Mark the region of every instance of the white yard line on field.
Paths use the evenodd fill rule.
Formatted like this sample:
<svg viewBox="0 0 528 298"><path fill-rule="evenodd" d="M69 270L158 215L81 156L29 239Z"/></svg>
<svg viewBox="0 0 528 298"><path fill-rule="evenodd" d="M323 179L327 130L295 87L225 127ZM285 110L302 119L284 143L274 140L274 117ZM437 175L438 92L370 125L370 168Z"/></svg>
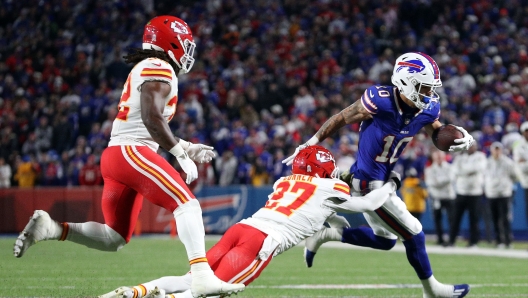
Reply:
<svg viewBox="0 0 528 298"><path fill-rule="evenodd" d="M248 286L251 288L262 288L285 289L385 289L408 288L422 288L422 284L301 284L299 285L284 285L262 286ZM471 284L471 288L484 287L528 287L528 283L520 283L516 284Z"/></svg>

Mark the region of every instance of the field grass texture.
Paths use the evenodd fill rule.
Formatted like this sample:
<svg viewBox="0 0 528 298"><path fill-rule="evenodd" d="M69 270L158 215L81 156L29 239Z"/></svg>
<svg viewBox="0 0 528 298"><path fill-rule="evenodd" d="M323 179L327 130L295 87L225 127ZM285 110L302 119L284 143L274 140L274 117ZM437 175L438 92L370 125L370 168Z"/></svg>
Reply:
<svg viewBox="0 0 528 298"><path fill-rule="evenodd" d="M94 297L124 285L131 286L167 275L180 275L186 273L189 268L183 244L178 239L141 237L135 238L119 252L99 252L74 243L53 241L42 242L29 249L24 257L17 259L12 254L13 237L2 237L0 241L0 297ZM335 247L325 244L318 253L312 268L306 268L302 255L302 247L298 246L275 258L256 281L236 297L422 297L420 283L401 248L389 252L366 249L352 249L350 245ZM509 250L516 253L517 257L486 256L467 249L441 250L428 247L435 277L443 283L468 283L473 287L468 297L528 297L528 253L522 244L523 250ZM207 241L208 248L216 241ZM457 252L467 250L462 255Z"/></svg>

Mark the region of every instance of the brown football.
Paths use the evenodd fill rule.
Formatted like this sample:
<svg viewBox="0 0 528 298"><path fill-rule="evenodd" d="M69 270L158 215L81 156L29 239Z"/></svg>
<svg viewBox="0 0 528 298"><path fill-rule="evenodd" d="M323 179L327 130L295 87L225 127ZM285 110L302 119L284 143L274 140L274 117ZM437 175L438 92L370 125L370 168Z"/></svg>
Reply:
<svg viewBox="0 0 528 298"><path fill-rule="evenodd" d="M444 125L434 131L432 136L432 140L435 146L440 150L445 151L449 151L450 146L458 144L453 141L460 138L463 138L463 134L452 125Z"/></svg>

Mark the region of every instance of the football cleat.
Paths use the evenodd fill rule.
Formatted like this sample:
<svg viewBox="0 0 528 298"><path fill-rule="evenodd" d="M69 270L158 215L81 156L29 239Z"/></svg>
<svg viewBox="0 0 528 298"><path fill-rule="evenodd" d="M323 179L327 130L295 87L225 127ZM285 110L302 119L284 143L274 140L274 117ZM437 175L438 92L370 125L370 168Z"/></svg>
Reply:
<svg viewBox="0 0 528 298"><path fill-rule="evenodd" d="M305 247L304 250L304 259L306 264L308 268L312 267L313 263L313 259L314 259L316 253L311 251Z"/></svg>
<svg viewBox="0 0 528 298"><path fill-rule="evenodd" d="M99 298L131 298L134 296L134 292L132 288L128 287L120 287L108 293L107 293L97 297Z"/></svg>
<svg viewBox="0 0 528 298"><path fill-rule="evenodd" d="M308 267L311 267L313 262L313 258L315 257L315 254L319 248L323 243L327 242L327 240L324 240L323 233L325 233L328 228L324 227L323 228L311 236L305 239L305 251L304 253L305 261Z"/></svg>
<svg viewBox="0 0 528 298"><path fill-rule="evenodd" d="M22 257L28 248L40 241L52 239L57 239L56 235L59 234L61 227L56 221L52 220L47 212L40 210L36 210L25 227L16 240L13 250L14 256L18 258Z"/></svg>
<svg viewBox="0 0 528 298"><path fill-rule="evenodd" d="M224 282L217 278L212 272L209 276L209 274L201 278L197 278L193 277L191 287L191 292L194 298L202 298L211 296L215 296L228 297L233 294L237 294L245 289L245 284L232 284Z"/></svg>
<svg viewBox="0 0 528 298"><path fill-rule="evenodd" d="M468 294L470 290L470 286L467 284L457 284L459 285L454 285L453 296L451 297L456 298L460 298L464 297Z"/></svg>
<svg viewBox="0 0 528 298"><path fill-rule="evenodd" d="M165 291L164 289L160 289L156 286L153 290L149 291L143 298L165 298Z"/></svg>
<svg viewBox="0 0 528 298"><path fill-rule="evenodd" d="M423 297L424 298L460 298L464 297L468 294L470 290L470 286L467 284L448 285L440 284L440 286L435 289L433 293L426 293L424 290Z"/></svg>

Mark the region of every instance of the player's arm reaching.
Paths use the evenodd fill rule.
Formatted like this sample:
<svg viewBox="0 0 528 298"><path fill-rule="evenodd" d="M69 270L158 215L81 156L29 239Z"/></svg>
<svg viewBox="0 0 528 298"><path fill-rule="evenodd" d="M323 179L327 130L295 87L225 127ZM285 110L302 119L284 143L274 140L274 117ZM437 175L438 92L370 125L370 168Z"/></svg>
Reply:
<svg viewBox="0 0 528 298"><path fill-rule="evenodd" d="M460 144L458 145L454 145L449 148L449 151L453 152L464 151L462 150L467 150L471 147L474 142L474 139L463 127L455 126L456 129L460 131L463 135L463 138L457 139L453 142ZM432 123L427 125L424 127L428 135L431 136L433 135L434 131L438 129L444 125L437 120Z"/></svg>
<svg viewBox="0 0 528 298"><path fill-rule="evenodd" d="M163 116L163 111L165 107L165 101L171 90L171 86L165 82L155 81L149 81L142 84L140 97L141 105L141 116L144 124L153 139L162 147L175 156L183 170L187 174L186 183L190 183L198 177L198 173L196 165L191 159L180 143L182 143L179 138L174 137L166 120Z"/></svg>
<svg viewBox="0 0 528 298"><path fill-rule="evenodd" d="M334 211L344 213L356 213L376 210L382 206L392 193L399 189L401 185L401 176L396 172L392 171L389 177L389 181L383 185L383 187L376 189L364 196L358 197L351 197L347 200L333 199L335 198L329 199L323 202L323 205L334 210Z"/></svg>
<svg viewBox="0 0 528 298"><path fill-rule="evenodd" d="M344 109L339 113L331 117L326 121L312 138L305 143L297 147L294 154L283 160L282 162L290 166L297 154L301 150L305 148L316 144L337 132L341 128L349 124L358 123L362 121L367 120L372 118L372 114L368 111L365 108L361 102L361 100L357 100L356 102Z"/></svg>

